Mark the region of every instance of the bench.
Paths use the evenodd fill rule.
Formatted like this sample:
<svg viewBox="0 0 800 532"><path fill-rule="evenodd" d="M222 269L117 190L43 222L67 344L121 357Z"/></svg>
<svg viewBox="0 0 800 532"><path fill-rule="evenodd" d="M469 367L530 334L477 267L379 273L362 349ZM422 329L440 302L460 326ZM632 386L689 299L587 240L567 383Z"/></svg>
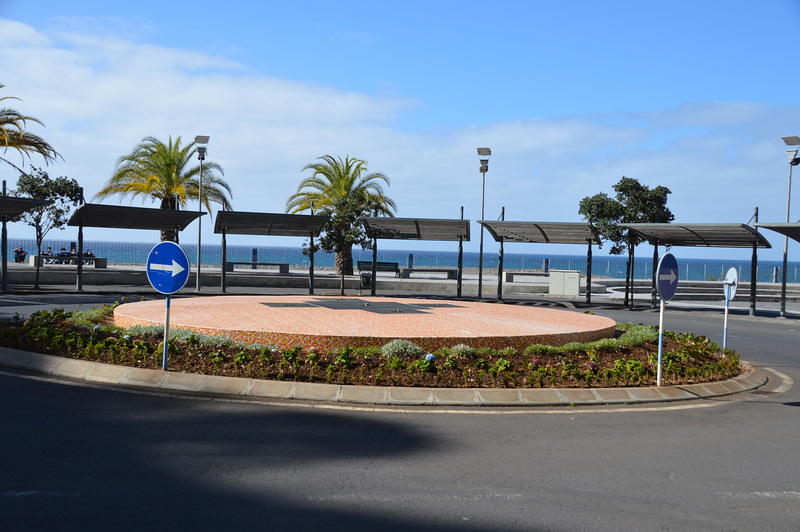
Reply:
<svg viewBox="0 0 800 532"><path fill-rule="evenodd" d="M535 272L525 272L509 271L505 271L505 282L514 282L514 278L517 276L524 276L545 277L549 277L549 272L541 272L543 271Z"/></svg>
<svg viewBox="0 0 800 532"><path fill-rule="evenodd" d="M395 262L380 262L380 261L376 263L376 272L394 272L396 276L400 274L399 264ZM361 272L372 272L372 261L357 261L357 269Z"/></svg>
<svg viewBox="0 0 800 532"><path fill-rule="evenodd" d="M72 264L72 261L77 261L77 255L28 255L28 261L31 266L42 266L46 264L46 261L53 260L57 262L47 264ZM94 256L88 257L84 255L83 260L84 264L93 264L95 268L107 268L107 258ZM66 261L64 262L58 262L59 261Z"/></svg>
<svg viewBox="0 0 800 532"><path fill-rule="evenodd" d="M225 272L234 272L234 265L250 265L254 270L258 266L269 266L278 267L279 273L284 274L289 274L289 263L277 263L257 262L235 261L225 261Z"/></svg>
<svg viewBox="0 0 800 532"><path fill-rule="evenodd" d="M447 279L457 279L458 269L450 268L400 268L400 278L410 278L412 272L425 273L433 272L434 273L447 273Z"/></svg>

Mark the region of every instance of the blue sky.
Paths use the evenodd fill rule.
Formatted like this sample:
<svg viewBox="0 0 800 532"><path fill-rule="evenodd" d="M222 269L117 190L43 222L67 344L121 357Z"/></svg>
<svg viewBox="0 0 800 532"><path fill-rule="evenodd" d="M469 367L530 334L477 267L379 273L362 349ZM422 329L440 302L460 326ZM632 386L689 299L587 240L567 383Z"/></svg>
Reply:
<svg viewBox="0 0 800 532"><path fill-rule="evenodd" d="M784 222L788 167L781 136L800 134L795 44L800 21L800 0L635 2L439 1L393 3L344 1L121 2L0 0L0 81L3 94L21 98L14 108L41 119L47 127L35 129L65 157L48 172L77 178L92 197L112 174L116 161L146 136L194 138L197 134L211 135L208 158L224 166L236 210L281 212L303 176L301 168L323 154L356 156L392 179L389 194L398 204L398 217L458 218L460 206L471 221L480 218L481 181L475 147L491 146L493 153L486 179L486 219L497 219L503 206L508 220L579 221L577 206L582 197L608 191L624 174L650 186L665 185L673 191L668 202L678 222L747 222L758 205L762 222ZM148 241L157 238L149 233L91 230L86 239ZM749 252L678 249L675 256L749 258ZM507 252L584 253L570 246L507 246ZM782 236L766 232L775 249L759 256L778 260L782 251ZM431 249L445 245L399 242L385 247ZM29 237L29 227L13 223L10 236ZM203 243L219 241L205 221ZM17 176L2 167L0 173L12 186ZM478 250L478 225L467 250ZM800 220L800 206L793 202L791 221ZM800 257L800 246L792 244L789 258ZM300 245L291 238L275 245Z"/></svg>

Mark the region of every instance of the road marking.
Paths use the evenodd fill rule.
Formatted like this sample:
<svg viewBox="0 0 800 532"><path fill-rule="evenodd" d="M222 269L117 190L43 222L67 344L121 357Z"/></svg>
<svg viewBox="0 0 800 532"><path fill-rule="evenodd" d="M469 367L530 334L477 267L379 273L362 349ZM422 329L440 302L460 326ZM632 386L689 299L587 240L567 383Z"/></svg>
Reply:
<svg viewBox="0 0 800 532"><path fill-rule="evenodd" d="M768 371L774 374L780 378L783 382L779 387L772 391L776 394L783 393L787 391L793 387L793 380L789 376L770 368L763 367L759 368Z"/></svg>
<svg viewBox="0 0 800 532"><path fill-rule="evenodd" d="M322 496L311 496L307 500L313 502L417 502L442 501L485 501L508 500L522 500L524 496L520 493L496 494L413 494L381 495L371 494L338 494Z"/></svg>
<svg viewBox="0 0 800 532"><path fill-rule="evenodd" d="M800 492L794 491L756 491L752 492L718 492L717 494L724 498L730 499L741 500L791 500L800 499Z"/></svg>

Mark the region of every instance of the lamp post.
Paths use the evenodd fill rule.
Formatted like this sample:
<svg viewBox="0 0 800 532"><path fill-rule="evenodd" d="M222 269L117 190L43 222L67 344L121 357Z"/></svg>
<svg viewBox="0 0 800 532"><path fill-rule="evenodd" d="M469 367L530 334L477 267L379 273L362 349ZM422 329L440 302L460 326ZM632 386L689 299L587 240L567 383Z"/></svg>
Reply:
<svg viewBox="0 0 800 532"><path fill-rule="evenodd" d="M481 222L484 218L485 183L485 174L488 170L488 164L491 153L491 148L477 148L477 151L481 166L480 167L480 171L482 175L482 188L481 211ZM478 299L482 299L482 280L483 258L484 225L481 225L480 243L479 252L479 262L478 273L479 277L478 282Z"/></svg>
<svg viewBox="0 0 800 532"><path fill-rule="evenodd" d="M798 149L800 145L800 137L796 136L781 137L786 146L790 148L785 151L789 161L789 172L786 213L786 223L790 223L790 202L791 190L792 170L793 166L800 164L800 158L797 157ZM785 318L786 296L787 270L788 242L788 235L784 236L784 245L782 269L781 291L780 316Z"/></svg>
<svg viewBox="0 0 800 532"><path fill-rule="evenodd" d="M200 215L198 218L198 231L197 254L196 287L196 291L201 291L201 285L200 279L201 269L201 229L202 209L203 187L203 162L205 158L206 150L210 137L202 135L195 136L195 144L197 145L198 157L200 164L199 184L198 195L198 211Z"/></svg>

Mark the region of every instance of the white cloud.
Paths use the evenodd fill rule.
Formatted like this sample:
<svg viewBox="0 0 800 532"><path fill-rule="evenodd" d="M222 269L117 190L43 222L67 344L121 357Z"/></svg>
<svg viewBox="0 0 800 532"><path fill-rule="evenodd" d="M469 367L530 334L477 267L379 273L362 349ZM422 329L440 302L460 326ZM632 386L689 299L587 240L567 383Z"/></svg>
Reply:
<svg viewBox="0 0 800 532"><path fill-rule="evenodd" d="M7 85L2 94L23 98L15 108L42 120L48 127L34 130L50 141L65 158L50 173L78 178L91 198L113 172L115 162L145 136L193 138L197 134L210 134L209 158L223 165L233 190L236 210L282 212L287 198L297 189L302 167L323 154L366 158L370 170L383 172L393 181L389 192L399 206L398 216L457 217L463 204L467 219L479 219L481 183L475 147L490 146L494 152L486 178L486 219L498 218L501 206L506 206L506 219L578 221L577 206L582 197L608 191L624 174L651 186L665 185L673 191L669 202L678 222L746 222L756 205L761 207L761 221L780 221L784 215L786 166L778 135L794 134L800 109L752 102L700 102L638 115L572 116L561 119L509 121L412 134L393 129L395 119L425 103L401 96L374 96L259 75L233 60L195 52L159 47L99 34L45 34L23 24L0 19L0 83ZM88 237L142 240L143 236L115 233ZM204 240L215 241L206 222ZM477 249L477 224L470 248Z"/></svg>

